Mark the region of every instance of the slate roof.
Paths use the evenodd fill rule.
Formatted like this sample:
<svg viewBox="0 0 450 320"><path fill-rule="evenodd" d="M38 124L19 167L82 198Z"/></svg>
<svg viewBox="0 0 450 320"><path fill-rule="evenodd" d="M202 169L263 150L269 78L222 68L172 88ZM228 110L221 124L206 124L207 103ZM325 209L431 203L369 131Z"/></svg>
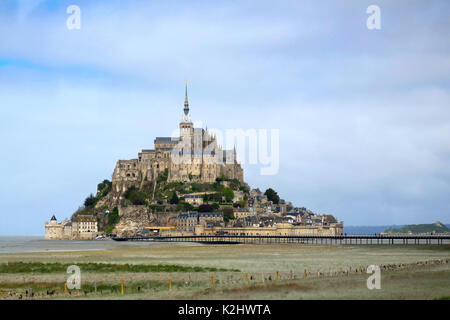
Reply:
<svg viewBox="0 0 450 320"><path fill-rule="evenodd" d="M179 138L167 137L156 137L154 142L157 143L163 143L174 142L178 142L179 140Z"/></svg>

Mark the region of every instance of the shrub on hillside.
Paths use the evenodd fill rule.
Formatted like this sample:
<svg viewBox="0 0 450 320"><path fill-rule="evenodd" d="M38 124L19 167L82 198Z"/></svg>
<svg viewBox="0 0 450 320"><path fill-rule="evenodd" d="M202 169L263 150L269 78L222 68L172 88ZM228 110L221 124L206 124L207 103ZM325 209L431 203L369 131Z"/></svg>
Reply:
<svg viewBox="0 0 450 320"><path fill-rule="evenodd" d="M96 204L97 200L97 199L93 194L89 194L91 195L87 197L84 202L84 206L87 208L93 207Z"/></svg>
<svg viewBox="0 0 450 320"><path fill-rule="evenodd" d="M128 200L134 205L145 205L147 197L145 193L137 189L136 187L132 186L128 188L124 194L124 198Z"/></svg>

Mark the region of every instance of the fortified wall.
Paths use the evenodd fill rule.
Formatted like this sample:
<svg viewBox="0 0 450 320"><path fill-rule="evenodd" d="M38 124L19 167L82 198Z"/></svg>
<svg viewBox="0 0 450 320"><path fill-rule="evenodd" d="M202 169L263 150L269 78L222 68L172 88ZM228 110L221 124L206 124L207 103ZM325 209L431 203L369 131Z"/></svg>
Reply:
<svg viewBox="0 0 450 320"><path fill-rule="evenodd" d="M45 240L90 240L94 239L98 234L98 226L96 218L93 216L82 215L78 216L73 220L66 220L58 223L56 218L53 214L49 224L47 221L45 224Z"/></svg>

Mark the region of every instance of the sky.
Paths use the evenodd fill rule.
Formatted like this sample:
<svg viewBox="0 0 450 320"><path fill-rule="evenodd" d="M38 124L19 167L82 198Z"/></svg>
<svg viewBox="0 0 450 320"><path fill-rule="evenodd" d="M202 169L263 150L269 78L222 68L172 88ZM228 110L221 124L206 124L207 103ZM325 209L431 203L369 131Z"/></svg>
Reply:
<svg viewBox="0 0 450 320"><path fill-rule="evenodd" d="M346 225L375 225L450 222L450 40L449 1L383 1L379 0L325 1L172 1L88 1L2 0L0 4L0 132L1 136L0 235L43 235L45 223L54 213L59 220L70 217L103 179L111 179L116 160L136 158L140 149L152 149L155 136L170 136L177 127L182 115L185 79L189 80L189 98L191 118L210 128L225 129L279 129L280 170L274 175L260 175L261 164L244 164L245 180L253 187L276 189L281 198L320 213L333 214ZM374 4L380 7L381 30L368 30L366 8ZM66 11L69 5L80 6L81 29L67 29L66 22L70 15Z"/></svg>

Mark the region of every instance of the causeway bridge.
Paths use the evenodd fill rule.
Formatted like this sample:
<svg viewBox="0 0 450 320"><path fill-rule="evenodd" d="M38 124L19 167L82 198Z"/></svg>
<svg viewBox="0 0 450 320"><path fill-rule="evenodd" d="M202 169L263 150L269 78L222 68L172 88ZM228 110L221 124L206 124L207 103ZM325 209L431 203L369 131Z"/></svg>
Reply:
<svg viewBox="0 0 450 320"><path fill-rule="evenodd" d="M273 235L275 236L252 235L194 235L190 236L141 236L119 237L113 238L113 240L120 241L137 241L160 242L191 242L207 244L280 244L286 243L291 244L346 245L450 245L450 235L337 235L333 236L327 235L311 235L291 236Z"/></svg>

